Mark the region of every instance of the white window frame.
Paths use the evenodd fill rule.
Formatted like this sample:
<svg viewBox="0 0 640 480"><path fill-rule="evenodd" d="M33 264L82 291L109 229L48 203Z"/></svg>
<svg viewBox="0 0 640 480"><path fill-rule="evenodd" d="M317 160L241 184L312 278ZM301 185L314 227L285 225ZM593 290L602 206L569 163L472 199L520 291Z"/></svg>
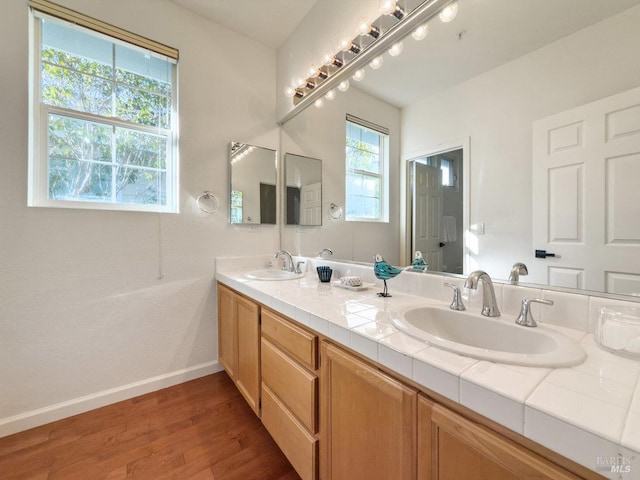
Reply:
<svg viewBox="0 0 640 480"><path fill-rule="evenodd" d="M77 28L115 43L119 43L127 47L155 55L159 55L136 45L90 29L76 26L65 20L56 19L46 14L30 10L30 63L31 71L29 87L30 114L29 129L29 157L28 206L102 210L179 213L178 191L179 185L178 146L177 62L173 60L172 77L171 128L150 127L110 117L106 117L50 105L42 103L41 88L41 19L63 22L71 28ZM79 120L93 122L114 127L119 127L154 135L162 135L167 137L166 156L166 205L107 202L84 200L59 200L49 198L48 120L51 113Z"/></svg>
<svg viewBox="0 0 640 480"><path fill-rule="evenodd" d="M389 129L375 124L354 116L347 114L346 121L348 123L354 124L361 128L371 130L380 136L381 143L380 152L381 173L374 173L357 169L350 169L347 165L345 156L345 221L381 223L389 223L389 197L388 193L389 189ZM380 216L376 218L355 216L347 214L348 208L346 204L346 178L349 173L353 173L374 178L380 179ZM345 147L346 145L346 134L345 136Z"/></svg>

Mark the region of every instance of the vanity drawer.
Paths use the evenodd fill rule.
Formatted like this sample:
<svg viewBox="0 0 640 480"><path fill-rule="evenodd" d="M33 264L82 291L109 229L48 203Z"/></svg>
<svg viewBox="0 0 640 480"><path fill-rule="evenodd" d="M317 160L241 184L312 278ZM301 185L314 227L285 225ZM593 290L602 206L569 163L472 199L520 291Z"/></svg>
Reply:
<svg viewBox="0 0 640 480"><path fill-rule="evenodd" d="M261 324L262 336L266 337L272 342L290 355L296 360L311 370L316 370L317 366L317 336L308 332L273 312L266 309L262 310Z"/></svg>
<svg viewBox="0 0 640 480"><path fill-rule="evenodd" d="M317 433L316 405L317 401L317 387L318 381L317 377L302 367L276 346L267 339L262 338L261 351L262 380L311 433Z"/></svg>
<svg viewBox="0 0 640 480"><path fill-rule="evenodd" d="M288 410L271 390L268 386L262 383L262 422L279 447L303 480L312 480L317 478L318 456L318 442Z"/></svg>

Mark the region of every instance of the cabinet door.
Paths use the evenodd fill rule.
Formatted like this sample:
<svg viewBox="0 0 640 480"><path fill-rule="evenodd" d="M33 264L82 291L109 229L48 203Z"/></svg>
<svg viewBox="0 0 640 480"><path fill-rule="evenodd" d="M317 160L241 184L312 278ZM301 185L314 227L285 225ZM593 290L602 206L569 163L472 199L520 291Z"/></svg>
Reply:
<svg viewBox="0 0 640 480"><path fill-rule="evenodd" d="M236 381L237 351L237 325L235 319L235 309L234 304L235 294L223 285L218 284L218 355L219 361L231 379Z"/></svg>
<svg viewBox="0 0 640 480"><path fill-rule="evenodd" d="M417 400L417 392L346 352L332 345L323 342L321 364L321 440L320 445L322 462L321 478L339 480L365 479L370 480L409 480L416 478L416 444L415 440Z"/></svg>
<svg viewBox="0 0 640 480"><path fill-rule="evenodd" d="M422 480L475 480L480 479L503 480L525 479L548 480L578 480L576 476L542 458L498 434L468 420L442 406L420 396L418 404L418 478Z"/></svg>
<svg viewBox="0 0 640 480"><path fill-rule="evenodd" d="M237 326L237 366L236 385L256 414L259 416L260 382L260 338L259 315L259 305L236 294L235 307Z"/></svg>

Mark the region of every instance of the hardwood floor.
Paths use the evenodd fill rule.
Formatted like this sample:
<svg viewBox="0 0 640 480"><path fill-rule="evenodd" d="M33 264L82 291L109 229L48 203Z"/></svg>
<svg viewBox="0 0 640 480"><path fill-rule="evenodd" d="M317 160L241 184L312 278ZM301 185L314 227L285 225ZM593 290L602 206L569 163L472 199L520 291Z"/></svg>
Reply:
<svg viewBox="0 0 640 480"><path fill-rule="evenodd" d="M5 480L120 480L124 479L159 480L165 479L190 480L297 480L298 476L226 374L222 372L105 407L0 439L0 479Z"/></svg>

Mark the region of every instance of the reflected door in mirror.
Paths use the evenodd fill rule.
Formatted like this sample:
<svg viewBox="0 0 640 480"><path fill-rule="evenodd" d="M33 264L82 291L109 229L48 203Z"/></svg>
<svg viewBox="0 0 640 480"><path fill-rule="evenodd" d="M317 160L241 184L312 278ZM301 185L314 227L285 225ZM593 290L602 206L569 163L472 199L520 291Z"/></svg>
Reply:
<svg viewBox="0 0 640 480"><path fill-rule="evenodd" d="M322 162L317 159L286 153L285 159L286 197L285 201L286 209L286 225L318 226L322 225Z"/></svg>
<svg viewBox="0 0 640 480"><path fill-rule="evenodd" d="M528 270L534 281L549 285L634 295L640 294L640 193L638 186L640 177L640 87L632 90L554 115L534 123L533 134L533 248L553 252L556 256L543 259L536 258Z"/></svg>

